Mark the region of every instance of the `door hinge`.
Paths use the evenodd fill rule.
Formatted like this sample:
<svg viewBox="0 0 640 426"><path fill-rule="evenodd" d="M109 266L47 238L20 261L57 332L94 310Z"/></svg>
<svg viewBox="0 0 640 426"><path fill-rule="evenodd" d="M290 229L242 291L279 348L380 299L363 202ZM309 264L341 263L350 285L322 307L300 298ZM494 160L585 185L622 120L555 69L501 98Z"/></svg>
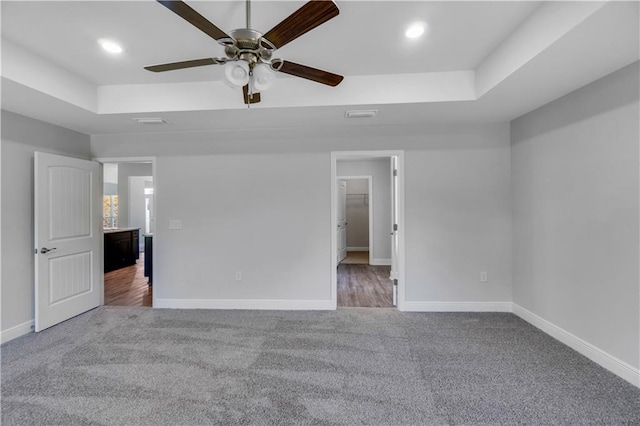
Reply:
<svg viewBox="0 0 640 426"><path fill-rule="evenodd" d="M399 170L395 169L393 171L393 176L396 177L397 177L398 173L398 171Z"/></svg>
<svg viewBox="0 0 640 426"><path fill-rule="evenodd" d="M393 227L393 231L395 231L393 232L398 231L398 224L394 224Z"/></svg>
<svg viewBox="0 0 640 426"><path fill-rule="evenodd" d="M393 283L392 301L392 305L394 306L397 306L398 298L398 280L394 278Z"/></svg>

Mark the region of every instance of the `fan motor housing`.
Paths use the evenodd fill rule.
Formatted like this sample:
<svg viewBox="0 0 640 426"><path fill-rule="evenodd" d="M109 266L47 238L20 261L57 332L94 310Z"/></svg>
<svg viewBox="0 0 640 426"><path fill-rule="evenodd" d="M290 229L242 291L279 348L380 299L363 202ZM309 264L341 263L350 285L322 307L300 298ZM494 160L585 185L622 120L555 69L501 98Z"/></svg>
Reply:
<svg viewBox="0 0 640 426"><path fill-rule="evenodd" d="M240 58L249 62L268 62L271 58L272 54L276 47L267 40L263 38L263 34L255 30L245 28L231 31L230 34L233 40L231 44L225 43L225 54L231 59L236 59Z"/></svg>

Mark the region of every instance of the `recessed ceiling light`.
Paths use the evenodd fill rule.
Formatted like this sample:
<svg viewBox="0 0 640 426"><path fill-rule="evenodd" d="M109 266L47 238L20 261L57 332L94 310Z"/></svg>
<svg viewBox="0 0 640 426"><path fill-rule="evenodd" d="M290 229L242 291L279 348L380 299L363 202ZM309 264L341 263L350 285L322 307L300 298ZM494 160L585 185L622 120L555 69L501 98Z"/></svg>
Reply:
<svg viewBox="0 0 640 426"><path fill-rule="evenodd" d="M420 37L423 33L424 33L426 24L419 22L420 23L415 23L413 24L406 30L405 35L407 38L411 38L411 39Z"/></svg>
<svg viewBox="0 0 640 426"><path fill-rule="evenodd" d="M106 51L113 54L118 54L122 52L123 50L121 46L114 42L110 40L104 39L97 40L101 46Z"/></svg>

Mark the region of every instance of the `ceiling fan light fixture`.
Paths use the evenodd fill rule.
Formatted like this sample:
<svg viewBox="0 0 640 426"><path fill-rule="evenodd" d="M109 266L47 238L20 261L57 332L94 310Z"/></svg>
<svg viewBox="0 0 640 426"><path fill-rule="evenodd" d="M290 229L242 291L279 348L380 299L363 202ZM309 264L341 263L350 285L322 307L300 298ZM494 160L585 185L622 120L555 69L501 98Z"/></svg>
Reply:
<svg viewBox="0 0 640 426"><path fill-rule="evenodd" d="M405 36L410 39L413 39L418 38L424 34L426 26L426 24L422 22L417 22L412 24L411 24L405 32Z"/></svg>
<svg viewBox="0 0 640 426"><path fill-rule="evenodd" d="M339 9L333 0L309 0L298 9L264 34L251 28L251 0L246 0L246 27L233 30L229 35L188 5L182 0L158 0L156 1L213 39L224 47L225 57L196 59L148 66L143 68L151 72L162 72L209 65L225 65L223 82L233 88L242 87L244 100L247 105L260 102L260 91L269 88L275 81L275 72L280 72L333 87L341 83L343 76L289 61L271 59L275 51L331 19L339 15Z"/></svg>
<svg viewBox="0 0 640 426"><path fill-rule="evenodd" d="M248 84L250 76L249 73L249 66L247 62L241 60L239 61L227 62L225 65L225 75L227 82L236 87L242 87L247 84Z"/></svg>
<svg viewBox="0 0 640 426"><path fill-rule="evenodd" d="M257 91L261 91L266 90L270 88L274 85L276 78L275 73L271 70L270 66L264 63L258 63L253 69L253 86Z"/></svg>

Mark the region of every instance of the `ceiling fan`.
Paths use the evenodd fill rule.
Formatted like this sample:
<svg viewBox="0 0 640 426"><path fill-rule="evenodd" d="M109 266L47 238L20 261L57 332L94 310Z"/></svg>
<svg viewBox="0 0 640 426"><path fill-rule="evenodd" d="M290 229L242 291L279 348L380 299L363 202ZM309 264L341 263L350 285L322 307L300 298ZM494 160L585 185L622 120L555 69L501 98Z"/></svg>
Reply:
<svg viewBox="0 0 640 426"><path fill-rule="evenodd" d="M268 88L275 78L274 70L331 86L336 86L343 80L343 76L281 59L272 58L276 50L338 15L340 11L332 0L311 0L266 33L263 34L251 28L251 0L246 0L246 28L232 30L229 35L220 29L181 0L156 0L161 4L215 40L224 47L226 57L198 59L148 66L144 69L154 72L161 72L216 64L225 65L225 75L228 82L235 86L243 88L244 102L248 105L260 102L260 91Z"/></svg>

